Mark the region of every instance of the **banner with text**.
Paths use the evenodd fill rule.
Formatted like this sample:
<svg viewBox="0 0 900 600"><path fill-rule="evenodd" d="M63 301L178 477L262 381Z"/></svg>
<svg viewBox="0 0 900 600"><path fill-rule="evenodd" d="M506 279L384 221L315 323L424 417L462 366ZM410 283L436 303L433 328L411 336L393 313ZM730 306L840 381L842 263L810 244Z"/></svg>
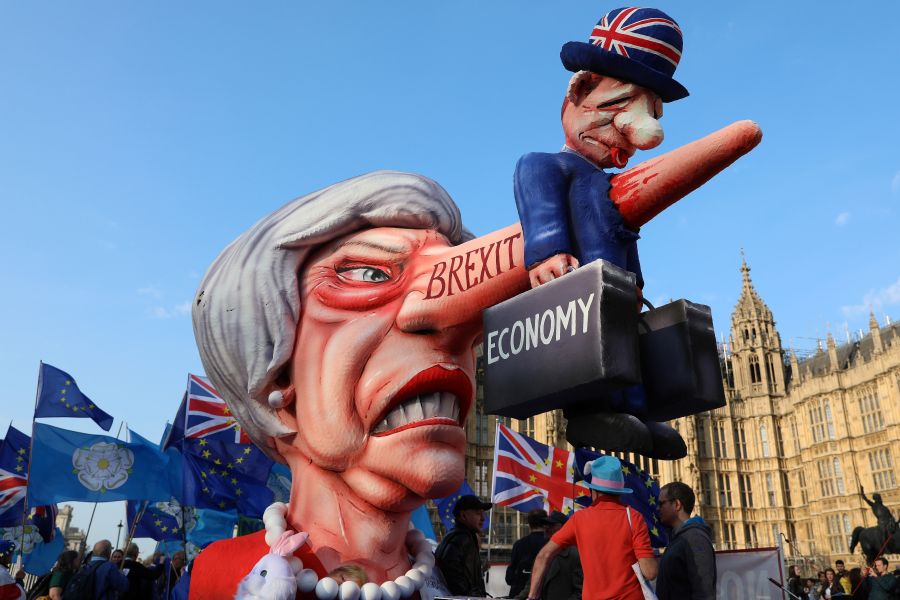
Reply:
<svg viewBox="0 0 900 600"><path fill-rule="evenodd" d="M769 578L781 583L783 582L782 576L781 557L778 548L763 548L752 550L726 551L716 552L717 585L716 600L783 600L786 596L781 589L772 583Z"/></svg>

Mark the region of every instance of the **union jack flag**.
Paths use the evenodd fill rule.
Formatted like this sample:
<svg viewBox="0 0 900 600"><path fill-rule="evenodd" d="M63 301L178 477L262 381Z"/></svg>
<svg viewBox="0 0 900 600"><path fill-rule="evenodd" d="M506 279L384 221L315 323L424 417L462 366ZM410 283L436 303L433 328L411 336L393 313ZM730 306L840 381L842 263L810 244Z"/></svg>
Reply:
<svg viewBox="0 0 900 600"><path fill-rule="evenodd" d="M187 390L187 405L185 437L196 439L202 438L229 430L234 430L234 443L247 444L251 443L249 437L244 433L222 398L218 394L210 383L208 379L193 374L189 374Z"/></svg>
<svg viewBox="0 0 900 600"><path fill-rule="evenodd" d="M574 510L576 499L586 496L589 504L590 491L583 483L574 481L574 456L571 452L542 444L528 437L515 432L498 422L494 455L493 502L523 512L535 509L554 510L569 514Z"/></svg>
<svg viewBox="0 0 900 600"><path fill-rule="evenodd" d="M25 496L27 488L27 481L26 477L12 473L5 469L0 468L0 514L1 516L22 500Z"/></svg>
<svg viewBox="0 0 900 600"><path fill-rule="evenodd" d="M680 62L682 51L682 33L677 23L658 10L632 7L615 10L603 16L592 31L589 39L591 43L603 49L615 52L626 57L631 57L630 52L647 53L665 60L671 66L656 68L663 72L671 72Z"/></svg>
<svg viewBox="0 0 900 600"><path fill-rule="evenodd" d="M30 445L30 437L10 425L5 439L0 442L0 526L4 527L20 525L24 509L24 498L26 494Z"/></svg>

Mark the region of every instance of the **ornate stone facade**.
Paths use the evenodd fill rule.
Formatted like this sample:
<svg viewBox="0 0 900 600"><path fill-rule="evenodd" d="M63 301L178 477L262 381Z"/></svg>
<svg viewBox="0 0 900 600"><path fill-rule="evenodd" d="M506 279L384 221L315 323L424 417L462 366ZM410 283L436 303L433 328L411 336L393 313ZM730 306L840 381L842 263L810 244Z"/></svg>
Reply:
<svg viewBox="0 0 900 600"><path fill-rule="evenodd" d="M850 567L859 563L862 555L850 556L848 545L853 526L875 524L874 516L858 494L861 484L869 496L878 491L889 508L900 508L900 497L894 461L900 458L900 327L890 323L882 326L870 315L869 332L838 346L829 332L825 348L802 360L783 348L771 310L755 291L746 262L742 263L743 291L732 315L731 334L722 359L728 405L714 411L675 421L689 445L686 459L661 464L660 481L683 480L698 492L700 514L712 525L717 548L743 548L775 545L781 537L788 558L821 566L841 557Z"/></svg>
<svg viewBox="0 0 900 600"><path fill-rule="evenodd" d="M65 550L83 551L85 547L85 534L81 529L70 526L74 510L71 505L66 504L59 509L56 519L56 527L60 529L63 533L65 542Z"/></svg>

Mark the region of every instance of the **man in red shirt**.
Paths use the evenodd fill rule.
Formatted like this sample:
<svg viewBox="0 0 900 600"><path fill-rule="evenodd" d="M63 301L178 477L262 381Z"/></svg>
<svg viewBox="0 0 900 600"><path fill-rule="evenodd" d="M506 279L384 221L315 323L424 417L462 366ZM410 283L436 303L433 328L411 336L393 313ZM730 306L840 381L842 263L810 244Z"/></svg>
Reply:
<svg viewBox="0 0 900 600"><path fill-rule="evenodd" d="M652 549L646 524L638 512L626 510L619 497L633 492L625 487L620 461L615 457L603 456L589 463L590 477L586 484L590 489L593 502L591 507L574 513L562 529L552 536L535 560L528 600L537 600L540 596L542 581L548 565L563 548L574 545L578 548L584 573L583 600L644 600L643 591L632 566L636 561L645 579L654 579L658 571L658 561Z"/></svg>

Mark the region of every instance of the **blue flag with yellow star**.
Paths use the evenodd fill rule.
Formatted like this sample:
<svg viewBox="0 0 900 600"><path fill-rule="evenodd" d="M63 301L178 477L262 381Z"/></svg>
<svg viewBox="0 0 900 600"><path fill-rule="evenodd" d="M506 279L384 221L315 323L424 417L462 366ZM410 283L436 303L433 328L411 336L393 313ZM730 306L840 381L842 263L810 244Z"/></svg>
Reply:
<svg viewBox="0 0 900 600"><path fill-rule="evenodd" d="M67 500L91 502L106 502L133 499L160 501L167 500L180 491L181 465L168 454L161 452L157 445L132 432L130 442L124 442L108 436L87 434L35 423L32 445L31 472L27 493L28 505L48 505Z"/></svg>
<svg viewBox="0 0 900 600"><path fill-rule="evenodd" d="M476 495L466 480L464 480L460 488L453 494L444 498L434 500L442 524L446 533L455 527L455 520L453 512L456 503L460 497L467 495ZM489 512L485 512L485 520L483 530L489 530Z"/></svg>
<svg viewBox="0 0 900 600"><path fill-rule="evenodd" d="M253 444L240 430L224 403L204 378L190 374L187 392L184 396L164 447L179 451L182 457L183 473L182 500L186 505L220 511L235 510L245 516L260 518L265 509L273 502L279 488L286 484L282 481L272 481L271 474L274 461Z"/></svg>
<svg viewBox="0 0 900 600"><path fill-rule="evenodd" d="M72 376L67 373L48 364L41 363L39 376L37 405L35 411L35 418L57 417L90 418L105 431L109 431L113 423L113 417L103 411L81 392Z"/></svg>
<svg viewBox="0 0 900 600"><path fill-rule="evenodd" d="M659 519L659 507L658 503L660 488L658 481L631 463L621 460L625 486L633 490L633 494L625 494L621 496L624 502L643 516L649 530L651 545L655 548L665 547L668 543L668 537ZM575 474L577 480L583 480L584 464L601 456L601 453L583 449L575 449L575 461L576 465ZM579 497L578 504L584 504ZM588 495L586 499L591 503Z"/></svg>
<svg viewBox="0 0 900 600"><path fill-rule="evenodd" d="M10 425L5 439L0 442L0 527L8 527L21 526L22 522L27 484L30 443L30 437Z"/></svg>
<svg viewBox="0 0 900 600"><path fill-rule="evenodd" d="M197 509L193 507L184 507L173 498L167 502L152 502L128 501L126 506L128 522L134 529L134 537L147 537L157 541L174 540L186 540L201 548L216 540L232 537L234 527L237 521L237 514L233 511L216 511L208 509Z"/></svg>

